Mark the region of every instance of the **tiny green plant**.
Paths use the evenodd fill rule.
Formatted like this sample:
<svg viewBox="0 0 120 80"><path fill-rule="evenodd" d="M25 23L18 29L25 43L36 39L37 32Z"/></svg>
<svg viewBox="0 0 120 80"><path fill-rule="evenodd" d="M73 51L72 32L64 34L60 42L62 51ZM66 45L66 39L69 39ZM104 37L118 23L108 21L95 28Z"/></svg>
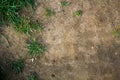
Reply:
<svg viewBox="0 0 120 80"><path fill-rule="evenodd" d="M77 10L76 12L75 10L75 16L82 16L82 11L81 10Z"/></svg>
<svg viewBox="0 0 120 80"><path fill-rule="evenodd" d="M21 59L14 61L10 62L9 67L10 65L10 69L14 71L15 73L19 73L22 72L25 66L25 63L23 59Z"/></svg>
<svg viewBox="0 0 120 80"><path fill-rule="evenodd" d="M38 56L45 51L45 49L43 45L38 43L38 41L33 41L29 43L28 46L29 53L30 57L37 57Z"/></svg>
<svg viewBox="0 0 120 80"><path fill-rule="evenodd" d="M115 26L114 30L112 31L112 35L116 37L120 37L120 24L116 25L118 26Z"/></svg>
<svg viewBox="0 0 120 80"><path fill-rule="evenodd" d="M113 31L112 34L113 36L118 37L120 35L118 31Z"/></svg>
<svg viewBox="0 0 120 80"><path fill-rule="evenodd" d="M48 17L54 16L55 14L56 13L52 10L47 8L45 10L46 13L44 14Z"/></svg>
<svg viewBox="0 0 120 80"><path fill-rule="evenodd" d="M27 80L38 80L38 77L36 73L33 73L29 76L28 76Z"/></svg>
<svg viewBox="0 0 120 80"><path fill-rule="evenodd" d="M68 4L68 2L66 1L61 1L61 6L67 6Z"/></svg>

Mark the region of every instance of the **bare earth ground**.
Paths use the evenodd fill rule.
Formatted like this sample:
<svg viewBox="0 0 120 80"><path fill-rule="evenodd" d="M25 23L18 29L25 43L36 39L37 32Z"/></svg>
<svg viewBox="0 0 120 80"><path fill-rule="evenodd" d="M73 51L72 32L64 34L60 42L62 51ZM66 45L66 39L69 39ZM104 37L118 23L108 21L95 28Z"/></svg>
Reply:
<svg viewBox="0 0 120 80"><path fill-rule="evenodd" d="M116 27L120 25L120 0L68 0L66 1L70 2L69 6L63 7L61 7L60 2L62 0L38 0L38 5L35 13L32 19L39 22L43 24L44 28L44 30L41 34L40 32L35 33L35 38L44 43L46 47L46 52L38 58L37 58L32 62L28 55L26 46L27 46L26 42L27 38L24 34L17 33L13 28L9 27L7 27L3 28L2 32L0 32L2 34L0 38L1 43L0 44L0 56L2 60L0 58L0 61L5 60L7 60L4 62L8 62L10 60L18 59L23 58L26 60L26 65L23 74L17 75L16 77L12 77L7 80L16 80L16 78L20 78L17 80L24 80L25 77L28 76L31 71L35 71L38 75L40 79L41 80L120 80L120 37L113 37L112 32ZM44 8L49 8L55 11L56 15L52 17L48 18L46 18ZM83 11L83 15L79 17L75 16L74 17L74 12L79 9Z"/></svg>

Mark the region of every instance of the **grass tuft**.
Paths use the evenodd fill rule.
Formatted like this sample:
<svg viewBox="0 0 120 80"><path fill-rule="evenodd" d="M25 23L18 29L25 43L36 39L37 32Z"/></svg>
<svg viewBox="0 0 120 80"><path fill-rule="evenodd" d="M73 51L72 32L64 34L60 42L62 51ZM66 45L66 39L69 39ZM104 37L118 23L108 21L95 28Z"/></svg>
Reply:
<svg viewBox="0 0 120 80"><path fill-rule="evenodd" d="M45 8L45 13L46 11L45 15L48 17L54 16L55 14L56 13L52 10L47 8L46 10Z"/></svg>
<svg viewBox="0 0 120 80"><path fill-rule="evenodd" d="M28 46L29 53L30 57L36 57L43 53L45 50L44 46L43 45L38 43L38 41L33 41L29 43Z"/></svg>
<svg viewBox="0 0 120 80"><path fill-rule="evenodd" d="M43 26L39 24L34 22L30 22L28 19L24 19L23 22L25 23L20 26L19 24L19 27L15 26L15 28L18 32L22 32L28 35L29 37L33 31L33 30L42 31L43 30Z"/></svg>
<svg viewBox="0 0 120 80"><path fill-rule="evenodd" d="M21 23L22 22L22 18L20 16L19 11L23 9L28 5L30 5L33 9L35 6L35 1L37 0L0 0L0 16L1 20L0 18L0 23L5 23L5 24L9 22L10 23L17 24L18 26L20 22Z"/></svg>
<svg viewBox="0 0 120 80"><path fill-rule="evenodd" d="M11 70L12 70L17 73L19 73L23 71L25 64L24 60L20 59L19 60L13 61L9 64Z"/></svg>
<svg viewBox="0 0 120 80"><path fill-rule="evenodd" d="M43 26L37 23L33 22L32 22L28 25L32 26L30 27L34 29L34 30L41 31L43 30Z"/></svg>
<svg viewBox="0 0 120 80"><path fill-rule="evenodd" d="M82 11L81 10L77 10L76 12L75 10L75 16L82 16Z"/></svg>
<svg viewBox="0 0 120 80"><path fill-rule="evenodd" d="M66 1L61 1L61 6L68 6L68 2Z"/></svg>
<svg viewBox="0 0 120 80"><path fill-rule="evenodd" d="M29 33L30 35L31 30L34 29L38 30L42 30L42 26L38 24L33 22L31 24L30 18L21 17L20 11L24 10L24 8L26 8L28 6L33 9L34 9L36 4L35 5L36 0L0 0L0 24L3 25L12 25L10 24L14 25L14 27L17 31L22 32L23 32L28 35ZM50 14L49 12L49 15L52 15L52 13Z"/></svg>

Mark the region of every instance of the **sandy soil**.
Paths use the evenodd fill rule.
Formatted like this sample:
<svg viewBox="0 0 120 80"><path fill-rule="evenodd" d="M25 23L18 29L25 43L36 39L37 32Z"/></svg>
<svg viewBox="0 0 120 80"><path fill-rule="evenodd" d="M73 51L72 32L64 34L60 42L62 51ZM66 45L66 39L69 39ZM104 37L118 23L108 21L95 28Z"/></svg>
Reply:
<svg viewBox="0 0 120 80"><path fill-rule="evenodd" d="M65 7L61 7L60 2L62 0L38 0L38 5L32 20L37 21L43 24L44 28L43 32L41 33L35 33L35 38L44 43L46 47L46 51L44 54L37 58L32 62L28 55L26 46L27 46L26 42L27 38L28 37L23 34L21 34L17 32L12 28L10 27L6 27L2 29L0 40L0 56L2 59L6 59L6 61L23 58L26 60L26 65L23 74L21 74L17 76L18 80L25 80L21 78L24 78L29 75L30 72L35 71L38 75L40 79L41 80L119 80L120 78L120 37L115 37L112 35L112 31L114 31L120 24L120 1L118 0L66 0L71 3L69 5ZM48 18L46 18L44 9L49 8L55 11L56 15ZM73 15L76 10L81 10L83 11L83 15L78 17ZM16 80L15 78L9 80Z"/></svg>

